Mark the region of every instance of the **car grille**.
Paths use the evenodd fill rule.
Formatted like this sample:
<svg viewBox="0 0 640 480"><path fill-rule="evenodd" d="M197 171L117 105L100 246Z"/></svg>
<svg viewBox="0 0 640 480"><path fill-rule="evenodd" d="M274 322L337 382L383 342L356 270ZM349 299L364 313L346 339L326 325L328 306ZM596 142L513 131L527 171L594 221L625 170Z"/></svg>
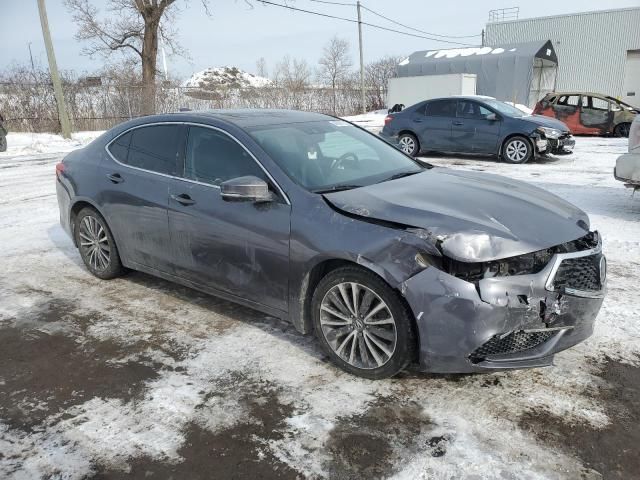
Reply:
<svg viewBox="0 0 640 480"><path fill-rule="evenodd" d="M561 263L556 273L554 280L554 288L559 290L563 288L589 292L593 292L601 290L602 286L600 282L599 259L600 255L592 255L590 256L564 259Z"/></svg>
<svg viewBox="0 0 640 480"><path fill-rule="evenodd" d="M497 355L501 355L525 351L536 347L550 339L558 331L554 330L547 331L543 330L540 331L518 331L510 333L506 335L497 335L492 338L474 351L470 356L472 362L476 363L484 359L489 356Z"/></svg>

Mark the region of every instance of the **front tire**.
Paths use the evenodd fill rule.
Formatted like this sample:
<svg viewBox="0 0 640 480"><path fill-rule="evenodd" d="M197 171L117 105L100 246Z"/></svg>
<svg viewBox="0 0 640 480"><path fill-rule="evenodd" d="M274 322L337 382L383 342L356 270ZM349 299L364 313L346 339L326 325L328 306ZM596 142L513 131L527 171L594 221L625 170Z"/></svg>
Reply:
<svg viewBox="0 0 640 480"><path fill-rule="evenodd" d="M523 164L530 160L533 156L533 148L531 142L523 136L516 136L508 139L504 144L502 150L502 157L506 162L514 164Z"/></svg>
<svg viewBox="0 0 640 480"><path fill-rule="evenodd" d="M398 141L399 146L402 151L406 154L414 157L419 154L420 149L420 145L418 140L416 136L410 133L404 133L399 136Z"/></svg>
<svg viewBox="0 0 640 480"><path fill-rule="evenodd" d="M614 135L617 137L622 137L627 138L629 137L630 129L630 123L622 123L615 126L614 131Z"/></svg>
<svg viewBox="0 0 640 480"><path fill-rule="evenodd" d="M312 313L315 332L323 349L337 366L350 373L369 379L383 379L395 375L405 368L412 359L415 346L412 321L410 312L396 292L378 276L361 268L349 266L337 269L326 275L317 286L312 299Z"/></svg>
<svg viewBox="0 0 640 480"><path fill-rule="evenodd" d="M122 275L124 271L113 236L104 218L94 208L83 208L75 218L74 231L75 239L82 259L88 270L96 277L107 280L115 278Z"/></svg>

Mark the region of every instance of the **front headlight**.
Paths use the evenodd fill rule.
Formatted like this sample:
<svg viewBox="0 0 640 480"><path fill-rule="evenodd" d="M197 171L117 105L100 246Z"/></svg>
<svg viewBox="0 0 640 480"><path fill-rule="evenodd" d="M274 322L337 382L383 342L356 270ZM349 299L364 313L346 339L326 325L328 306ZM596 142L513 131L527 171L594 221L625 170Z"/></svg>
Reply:
<svg viewBox="0 0 640 480"><path fill-rule="evenodd" d="M550 139L557 139L564 133L559 130L554 128L544 127L538 127L537 130L540 134L541 133Z"/></svg>

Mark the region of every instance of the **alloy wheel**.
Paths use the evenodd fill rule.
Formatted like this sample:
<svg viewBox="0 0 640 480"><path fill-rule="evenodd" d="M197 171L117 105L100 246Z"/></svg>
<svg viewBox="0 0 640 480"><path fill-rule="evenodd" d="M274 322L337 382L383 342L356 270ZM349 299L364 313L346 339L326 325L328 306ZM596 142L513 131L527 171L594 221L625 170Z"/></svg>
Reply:
<svg viewBox="0 0 640 480"><path fill-rule="evenodd" d="M111 251L107 234L105 228L97 218L88 214L81 220L79 233L80 249L83 255L90 267L99 272L106 270L109 267Z"/></svg>
<svg viewBox="0 0 640 480"><path fill-rule="evenodd" d="M528 147L524 141L517 139L512 141L507 145L505 153L509 160L513 162L519 163L523 161L527 157L528 153Z"/></svg>
<svg viewBox="0 0 640 480"><path fill-rule="evenodd" d="M410 155L414 152L415 148L415 142L413 138L409 136L404 136L399 139L399 143L401 150L405 153Z"/></svg>
<svg viewBox="0 0 640 480"><path fill-rule="evenodd" d="M357 368L366 369L372 369L381 367L389 361L395 352L398 337L395 320L388 305L371 289L361 284L353 282L343 282L333 287L325 294L320 307L320 323L323 335L333 352L346 362Z"/></svg>

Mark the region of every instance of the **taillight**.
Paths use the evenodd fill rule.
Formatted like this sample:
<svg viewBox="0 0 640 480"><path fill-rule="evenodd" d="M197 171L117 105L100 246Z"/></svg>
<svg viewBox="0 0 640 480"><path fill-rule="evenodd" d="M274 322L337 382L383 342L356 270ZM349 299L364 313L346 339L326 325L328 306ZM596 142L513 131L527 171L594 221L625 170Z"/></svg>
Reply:
<svg viewBox="0 0 640 480"><path fill-rule="evenodd" d="M393 116L391 115L387 115L384 120L384 124L385 126L389 124L393 120Z"/></svg>
<svg viewBox="0 0 640 480"><path fill-rule="evenodd" d="M56 165L55 169L56 173L56 177L58 177L64 172L65 168L64 163L62 162L58 162Z"/></svg>

